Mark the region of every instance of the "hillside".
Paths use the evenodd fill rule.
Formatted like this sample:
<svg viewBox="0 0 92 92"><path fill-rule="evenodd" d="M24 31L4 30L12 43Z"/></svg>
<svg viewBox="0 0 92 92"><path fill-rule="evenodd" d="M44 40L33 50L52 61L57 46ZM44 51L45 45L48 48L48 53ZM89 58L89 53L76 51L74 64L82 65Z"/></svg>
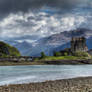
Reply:
<svg viewBox="0 0 92 92"><path fill-rule="evenodd" d="M8 44L1 41L0 42L0 56L5 56L3 57L10 56L20 56L20 53L15 47L11 46Z"/></svg>

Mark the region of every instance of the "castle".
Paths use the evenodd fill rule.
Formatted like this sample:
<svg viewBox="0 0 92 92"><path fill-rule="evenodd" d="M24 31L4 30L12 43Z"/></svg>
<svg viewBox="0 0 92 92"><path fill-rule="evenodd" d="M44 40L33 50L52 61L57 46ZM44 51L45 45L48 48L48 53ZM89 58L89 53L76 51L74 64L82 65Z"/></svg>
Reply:
<svg viewBox="0 0 92 92"><path fill-rule="evenodd" d="M87 52L88 50L88 48L86 44L86 39L83 37L72 37L71 44L71 51L74 52L80 51L83 52Z"/></svg>
<svg viewBox="0 0 92 92"><path fill-rule="evenodd" d="M86 38L84 37L72 37L70 44L70 48L65 48L65 49L60 51L60 52L63 56L65 52L66 53L69 55L71 55L76 52L88 52L88 48L86 44Z"/></svg>

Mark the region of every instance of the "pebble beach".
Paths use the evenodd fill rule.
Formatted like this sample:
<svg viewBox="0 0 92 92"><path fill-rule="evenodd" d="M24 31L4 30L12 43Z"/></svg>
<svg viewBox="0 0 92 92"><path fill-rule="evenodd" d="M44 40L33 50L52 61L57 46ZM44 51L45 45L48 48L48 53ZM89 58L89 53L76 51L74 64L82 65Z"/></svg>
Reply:
<svg viewBox="0 0 92 92"><path fill-rule="evenodd" d="M92 92L92 77L85 77L81 78L83 77L80 78L66 79L51 81L49 81L37 83L22 84L7 85L5 86L0 86L0 92Z"/></svg>

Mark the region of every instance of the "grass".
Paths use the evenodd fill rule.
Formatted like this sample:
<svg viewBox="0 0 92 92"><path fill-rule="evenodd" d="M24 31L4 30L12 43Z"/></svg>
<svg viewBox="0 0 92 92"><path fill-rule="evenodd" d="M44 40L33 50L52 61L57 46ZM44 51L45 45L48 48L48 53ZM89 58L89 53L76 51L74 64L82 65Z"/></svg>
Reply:
<svg viewBox="0 0 92 92"><path fill-rule="evenodd" d="M13 62L9 61L2 61L1 63L0 61L0 66L10 66L23 65L45 65L45 63L43 62L33 61L35 62L25 61L15 62L11 61Z"/></svg>
<svg viewBox="0 0 92 92"><path fill-rule="evenodd" d="M12 66L12 65L45 65L49 63L46 63L45 61L48 61L49 62L51 61L53 65L53 61L59 61L60 59L61 65L63 60L69 60L69 62L68 63L65 62L65 64L72 64L72 62L71 61L73 60L76 61L77 64L81 64L75 60L84 60L85 61L85 60L92 59L92 57L89 58L89 57L78 57L78 56L59 56L59 57L56 57L56 56L46 56L46 57L42 58L39 57L39 58L37 58L33 62L29 62L29 61L19 61L19 62L14 62L12 61L12 62L9 62L9 61L3 61L3 62L0 62L0 66ZM58 62L56 62L56 65ZM92 62L90 62L92 64ZM43 62L44 61L44 62ZM70 63L69 62L70 62Z"/></svg>
<svg viewBox="0 0 92 92"><path fill-rule="evenodd" d="M53 56L47 56L43 58L36 58L35 61L40 60L50 61L51 60L82 60L80 59L84 60L82 59L87 59L87 57L82 57L70 56L61 56L57 57Z"/></svg>
<svg viewBox="0 0 92 92"><path fill-rule="evenodd" d="M42 61L46 61L51 62L49 61L53 62L55 60L56 61L61 60L61 64L62 64L62 60L70 60L68 61L77 60L87 60L87 58L83 57L69 56L62 56L58 57L52 56L47 56L44 58L36 58L33 62L25 61L15 62L11 61L13 62L6 61L0 62L0 66L8 66L21 65L48 65L48 63ZM68 63L70 62L66 63L65 61L65 64L72 64L72 62ZM80 64L78 61L77 64ZM56 64L58 63L57 61ZM92 62L91 61L91 63L92 63ZM52 62L52 64L53 64L53 63Z"/></svg>

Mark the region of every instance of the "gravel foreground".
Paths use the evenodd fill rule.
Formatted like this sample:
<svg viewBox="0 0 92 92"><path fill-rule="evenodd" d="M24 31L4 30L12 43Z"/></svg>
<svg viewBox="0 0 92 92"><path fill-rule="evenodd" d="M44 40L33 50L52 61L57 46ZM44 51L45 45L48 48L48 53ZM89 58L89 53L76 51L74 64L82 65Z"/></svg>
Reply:
<svg viewBox="0 0 92 92"><path fill-rule="evenodd" d="M79 78L67 79L52 81L48 81L40 83L36 83L24 84L11 85L5 86L0 86L0 92L92 92L92 77L87 77L83 78Z"/></svg>

